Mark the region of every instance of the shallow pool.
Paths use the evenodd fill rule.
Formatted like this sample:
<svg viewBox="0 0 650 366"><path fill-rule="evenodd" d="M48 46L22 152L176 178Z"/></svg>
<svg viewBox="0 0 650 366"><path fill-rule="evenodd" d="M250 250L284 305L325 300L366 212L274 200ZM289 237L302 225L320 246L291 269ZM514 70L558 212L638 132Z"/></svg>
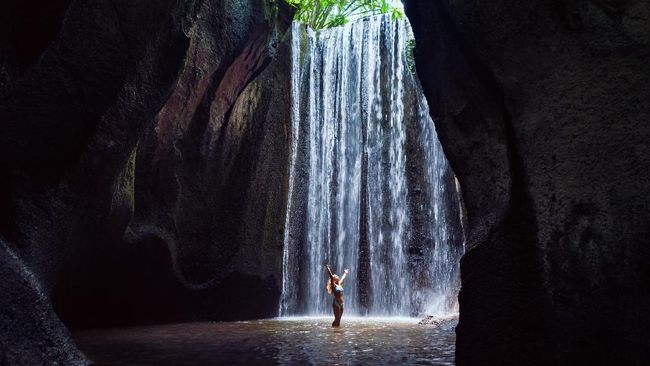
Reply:
<svg viewBox="0 0 650 366"><path fill-rule="evenodd" d="M455 322L445 322L442 326L418 325L418 319L404 318L358 318L344 317L340 328L331 328L332 318L321 318L300 317L236 322L214 322L188 323L77 332L74 337L82 351L95 363L107 365L387 365L409 364L416 365L453 365L455 336L454 328Z"/></svg>

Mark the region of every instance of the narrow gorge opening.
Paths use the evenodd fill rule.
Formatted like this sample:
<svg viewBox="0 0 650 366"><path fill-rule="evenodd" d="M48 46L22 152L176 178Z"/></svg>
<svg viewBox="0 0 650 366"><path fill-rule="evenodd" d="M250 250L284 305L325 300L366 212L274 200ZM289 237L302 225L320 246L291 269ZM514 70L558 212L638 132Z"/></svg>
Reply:
<svg viewBox="0 0 650 366"><path fill-rule="evenodd" d="M459 283L459 262L464 250L460 195L455 178L444 156L418 80L412 55L414 40L408 20L385 14L355 20L342 26L317 31L295 21L291 29L291 83L292 87L291 148L291 165L284 242L282 294L279 309L280 316L331 314L331 300L325 290L327 277L323 266L328 262L337 274L350 267L352 280L346 281L346 315L413 317L427 315L441 316L456 312Z"/></svg>

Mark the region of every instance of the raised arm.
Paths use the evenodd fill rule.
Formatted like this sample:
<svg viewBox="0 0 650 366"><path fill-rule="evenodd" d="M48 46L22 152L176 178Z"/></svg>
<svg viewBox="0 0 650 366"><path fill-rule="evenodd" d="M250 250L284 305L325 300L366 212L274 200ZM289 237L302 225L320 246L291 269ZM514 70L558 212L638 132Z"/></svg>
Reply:
<svg viewBox="0 0 650 366"><path fill-rule="evenodd" d="M329 265L326 264L325 266L331 280L333 281L333 274L331 270Z"/></svg>
<svg viewBox="0 0 650 366"><path fill-rule="evenodd" d="M342 286L342 284L344 279L345 279L349 272L349 269L346 269L345 268L344 273L340 279L340 282Z"/></svg>

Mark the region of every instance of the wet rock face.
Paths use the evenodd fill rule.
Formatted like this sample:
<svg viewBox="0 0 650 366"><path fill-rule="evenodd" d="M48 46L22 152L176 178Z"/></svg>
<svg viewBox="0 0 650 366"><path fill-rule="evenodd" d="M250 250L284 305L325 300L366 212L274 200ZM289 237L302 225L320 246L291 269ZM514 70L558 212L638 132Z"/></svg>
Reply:
<svg viewBox="0 0 650 366"><path fill-rule="evenodd" d="M145 2L134 4L95 1L76 3L67 7L59 1L65 11L52 13L54 26L36 32L39 48L35 48L26 56L20 52L18 44L24 40L23 25L10 4L10 21L2 25L12 30L3 34L1 67L4 71L0 105L0 136L2 177L0 181L0 232L3 239L3 249L0 253L0 265L6 273L0 286L4 296L0 318L0 345L2 362L9 364L75 364L86 362L72 344L66 331L53 311L50 303L52 293L59 281L60 269L65 265L78 269L93 262L81 262L79 255L92 253L115 238L114 229L119 229L120 221L108 216L114 180L121 172L144 121L153 116L163 100L160 91L170 86L188 43L183 31L185 9L172 1ZM162 60L148 65L141 61L148 57ZM142 28L137 30L133 23L135 19ZM94 240L103 236L107 241Z"/></svg>
<svg viewBox="0 0 650 366"><path fill-rule="evenodd" d="M44 27L34 48L25 53L17 49L22 22L3 22L0 64L0 169L0 234L4 243L0 255L1 267L9 272L0 285L2 293L25 295L4 298L0 315L0 362L14 363L21 350L32 349L33 359L64 364L85 363L58 318L68 326L79 327L197 319L240 319L275 315L280 290L283 202L287 168L288 79L284 51L278 40L288 17L283 8L279 21L268 23L259 1L146 1L137 3L96 0L89 2L56 2L62 9L52 27ZM4 14L21 14L14 2Z"/></svg>
<svg viewBox="0 0 650 366"><path fill-rule="evenodd" d="M74 271L66 271L66 285L56 293L57 309L70 326L80 327L176 321L249 319L276 316L280 292L285 187L288 173L288 145L287 140L289 71L286 67L287 49L278 39L286 27L285 17L270 21L264 18L262 5L256 2L205 2L196 7L195 23L189 33L188 46L176 79L160 109L144 128L116 181L111 203L111 214L123 220L119 238L109 245L81 279ZM98 310L94 312L83 311L88 306Z"/></svg>
<svg viewBox="0 0 650 366"><path fill-rule="evenodd" d="M0 346L2 350L0 354L0 364L5 365L40 365L57 363L69 365L87 364L85 356L78 350L71 340L68 332L54 312L47 297L37 279L25 268L22 262L4 241L0 239L0 273L3 282L0 286L3 295L0 299Z"/></svg>
<svg viewBox="0 0 650 366"><path fill-rule="evenodd" d="M472 248L462 260L462 283L456 359L459 364L545 364L622 363L639 364L648 357L647 337L642 334L650 325L647 308L650 303L648 263L650 254L644 242L649 224L648 145L650 112L643 101L650 97L648 62L650 58L650 4L632 0L611 2L583 1L474 3L469 1L407 2L407 11L417 39L416 63L444 149L460 181L468 215L468 247Z"/></svg>

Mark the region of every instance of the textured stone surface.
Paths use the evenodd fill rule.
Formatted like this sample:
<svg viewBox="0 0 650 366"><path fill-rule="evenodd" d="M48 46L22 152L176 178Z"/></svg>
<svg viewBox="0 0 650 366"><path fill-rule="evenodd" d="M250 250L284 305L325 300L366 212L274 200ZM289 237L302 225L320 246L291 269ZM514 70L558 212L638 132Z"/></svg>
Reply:
<svg viewBox="0 0 650 366"><path fill-rule="evenodd" d="M280 280L283 209L288 151L286 50L277 46L258 1L60 1L38 10L11 0L0 14L0 270L0 351L1 364L83 364L88 361L76 350L58 316L68 325L81 326L196 319L232 319L275 315ZM650 293L647 238L650 233L648 176L650 19L647 0L594 1L410 1L405 2L417 38L416 63L445 151L461 183L467 211L468 252L462 263L461 313L457 347L457 364L642 364L650 357L648 340Z"/></svg>
<svg viewBox="0 0 650 366"><path fill-rule="evenodd" d="M2 280L2 294L10 294L4 299L2 325L2 358L9 364L73 364L86 362L72 344L50 304L51 295L60 282L60 269L68 265L78 268L91 263L79 260L80 256L94 251L116 235L105 235L120 228L120 219L109 215L114 180L123 169L144 121L152 117L164 99L164 91L173 81L187 43L183 30L185 9L171 1L143 2L135 5L124 2L91 1L73 3L66 10L67 2L55 2L63 11L48 14L52 19L36 11L36 20L24 21L13 10L29 11L24 5L10 4L9 22L2 25L14 30L3 34L2 70L11 70L2 86L3 99L0 103L0 168L3 172L0 185L0 230L8 248L1 253L3 270L10 271ZM26 42L24 30L44 16L54 25L37 29L29 36L37 40L27 54L20 51L22 42ZM142 63L147 57L157 62ZM106 241L95 240L104 236Z"/></svg>
<svg viewBox="0 0 650 366"><path fill-rule="evenodd" d="M40 365L57 363L64 365L82 365L88 362L72 342L70 335L53 311L48 298L38 281L33 274L7 245L0 238L0 275L2 279L0 305L0 365Z"/></svg>
<svg viewBox="0 0 650 366"><path fill-rule="evenodd" d="M194 319L227 319L272 316L277 306L281 268L281 226L286 164L286 86L282 59L285 51L277 49L278 37L265 18L259 1L93 1L85 2L55 1L47 11L33 11L13 0L2 13L0 70L0 232L4 249L0 253L3 297L0 315L0 364L87 363L71 342L58 317L68 326L78 327ZM26 49L24 28L33 27L32 42ZM217 144L204 144L208 124ZM28 358L18 359L20 350L28 350ZM286 26L286 12L280 22Z"/></svg>
<svg viewBox="0 0 650 366"><path fill-rule="evenodd" d="M125 228L116 232L125 234L103 248L81 277L74 271L68 271L65 286L57 295L57 305L67 322L76 327L177 321L246 319L276 316L280 291L284 203L288 156L285 125L288 121L288 76L285 61L287 49L277 41L283 29L270 29L287 23L268 24L260 3L252 2L206 2L197 7L196 21L189 35L189 44L180 73L165 102L155 116L145 127L133 152L133 174L117 191L129 193L113 194L112 208L121 207ZM90 306L95 312L83 311Z"/></svg>
<svg viewBox="0 0 650 366"><path fill-rule="evenodd" d="M641 364L648 359L650 319L646 310L650 304L647 237L649 219L648 156L649 114L646 101L650 96L650 23L648 2L632 1L510 1L477 3L468 1L407 1L407 12L413 24L417 42L416 63L445 150L462 186L468 217L468 247L472 248L462 260L462 284L457 345L457 364Z"/></svg>

